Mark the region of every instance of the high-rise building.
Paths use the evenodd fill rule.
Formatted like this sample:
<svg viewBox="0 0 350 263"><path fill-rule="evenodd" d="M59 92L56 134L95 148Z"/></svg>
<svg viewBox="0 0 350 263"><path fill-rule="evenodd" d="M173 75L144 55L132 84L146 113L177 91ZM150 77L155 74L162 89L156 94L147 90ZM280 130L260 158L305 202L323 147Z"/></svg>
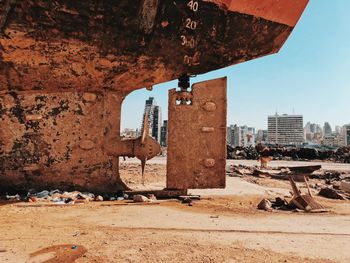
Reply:
<svg viewBox="0 0 350 263"><path fill-rule="evenodd" d="M322 142L321 144L325 146L336 147L340 147L344 146L344 139L342 135L336 134L330 134L332 135L327 135L323 137Z"/></svg>
<svg viewBox="0 0 350 263"><path fill-rule="evenodd" d="M275 144L287 145L291 144L295 145L302 144L304 138L303 119L303 115L286 115L288 114L280 115L279 114L268 116L268 142Z"/></svg>
<svg viewBox="0 0 350 263"><path fill-rule="evenodd" d="M241 146L246 147L252 146L253 148L255 145L255 128L246 126L247 125L239 127L238 125L230 125L227 129L227 143L232 146L235 147Z"/></svg>
<svg viewBox="0 0 350 263"><path fill-rule="evenodd" d="M305 142L313 143L317 143L317 144L321 143L321 140L323 136L323 130L321 126L317 124L309 122L305 125L304 130L304 138Z"/></svg>
<svg viewBox="0 0 350 263"><path fill-rule="evenodd" d="M161 128L161 136L160 145L163 147L167 147L168 130L168 122L169 121L165 120L164 119L163 124Z"/></svg>
<svg viewBox="0 0 350 263"><path fill-rule="evenodd" d="M249 127L245 125L245 126L240 127L241 131L241 146L248 147L250 146L255 147L255 128L251 127Z"/></svg>
<svg viewBox="0 0 350 263"><path fill-rule="evenodd" d="M233 146L233 125L229 125L231 126L227 127L226 132L226 136L227 144Z"/></svg>
<svg viewBox="0 0 350 263"><path fill-rule="evenodd" d="M342 131L343 131L344 145L346 146L350 146L350 124L346 125L344 125Z"/></svg>
<svg viewBox="0 0 350 263"><path fill-rule="evenodd" d="M121 136L125 138L134 138L138 137L138 129L134 130L135 129L126 128L121 132Z"/></svg>
<svg viewBox="0 0 350 263"><path fill-rule="evenodd" d="M148 98L150 99L146 100L144 114L143 113L143 118L141 130L143 129L144 125L144 120L145 114L148 114L149 128L149 134L156 140L160 143L161 138L161 124L162 120L161 111L161 107L157 105L155 100L153 96Z"/></svg>
<svg viewBox="0 0 350 263"><path fill-rule="evenodd" d="M338 134L336 135L341 134L342 134L342 127L337 125L336 127L335 125L335 134Z"/></svg>
<svg viewBox="0 0 350 263"><path fill-rule="evenodd" d="M267 140L267 130L258 130L256 136L256 142L259 143L265 143Z"/></svg>
<svg viewBox="0 0 350 263"><path fill-rule="evenodd" d="M324 134L324 136L327 136L332 135L332 129L331 125L327 122L325 122L323 130Z"/></svg>

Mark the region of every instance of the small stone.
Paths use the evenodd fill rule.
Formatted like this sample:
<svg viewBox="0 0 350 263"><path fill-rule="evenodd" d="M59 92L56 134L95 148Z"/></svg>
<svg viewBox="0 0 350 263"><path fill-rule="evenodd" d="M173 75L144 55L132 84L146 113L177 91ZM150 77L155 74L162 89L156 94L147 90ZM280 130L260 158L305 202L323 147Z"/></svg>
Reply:
<svg viewBox="0 0 350 263"><path fill-rule="evenodd" d="M192 204L193 200L191 198L187 197L183 199L182 202L182 203L187 204Z"/></svg>
<svg viewBox="0 0 350 263"><path fill-rule="evenodd" d="M272 206L271 202L267 199L264 199L258 204L258 208L259 210L272 211Z"/></svg>
<svg viewBox="0 0 350 263"><path fill-rule="evenodd" d="M153 194L149 194L148 193L147 198L154 201L155 200L157 200L156 196Z"/></svg>
<svg viewBox="0 0 350 263"><path fill-rule="evenodd" d="M146 196L140 195L134 195L133 200L135 202L148 202L149 200Z"/></svg>
<svg viewBox="0 0 350 263"><path fill-rule="evenodd" d="M37 202L38 201L37 197L33 196L29 197L28 201L31 202Z"/></svg>
<svg viewBox="0 0 350 263"><path fill-rule="evenodd" d="M97 197L96 195L95 201L103 201L104 200L102 196L98 195Z"/></svg>

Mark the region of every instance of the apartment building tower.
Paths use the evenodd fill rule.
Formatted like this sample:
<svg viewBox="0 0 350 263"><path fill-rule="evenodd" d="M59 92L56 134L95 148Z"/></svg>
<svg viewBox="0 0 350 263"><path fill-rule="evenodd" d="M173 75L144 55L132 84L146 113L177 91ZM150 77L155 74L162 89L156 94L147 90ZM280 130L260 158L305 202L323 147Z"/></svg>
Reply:
<svg viewBox="0 0 350 263"><path fill-rule="evenodd" d="M275 115L268 116L268 142L273 144L286 145L298 145L303 143L304 136L303 121L303 115L286 115L288 114L280 115L277 114Z"/></svg>
<svg viewBox="0 0 350 263"><path fill-rule="evenodd" d="M157 105L155 100L154 97L148 97L150 98L146 100L144 113L143 116L142 125L141 130L143 130L144 124L144 118L145 114L148 114L149 128L149 134L156 140L160 143L161 137L161 126L162 122L161 107Z"/></svg>

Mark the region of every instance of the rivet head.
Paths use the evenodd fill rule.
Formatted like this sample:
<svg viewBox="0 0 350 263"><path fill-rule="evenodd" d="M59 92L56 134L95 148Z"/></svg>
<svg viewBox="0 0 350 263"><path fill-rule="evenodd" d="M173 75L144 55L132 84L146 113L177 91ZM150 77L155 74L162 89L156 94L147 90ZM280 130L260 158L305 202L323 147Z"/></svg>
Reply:
<svg viewBox="0 0 350 263"><path fill-rule="evenodd" d="M97 95L94 93L84 93L83 96L83 100L87 102L95 102L97 98Z"/></svg>
<svg viewBox="0 0 350 263"><path fill-rule="evenodd" d="M26 115L25 117L26 121L37 121L42 120L43 116L42 118L42 115Z"/></svg>
<svg viewBox="0 0 350 263"><path fill-rule="evenodd" d="M79 147L84 150L90 150L94 148L95 147L95 143L93 141L89 140L85 140L83 141L79 144Z"/></svg>
<svg viewBox="0 0 350 263"><path fill-rule="evenodd" d="M23 167L23 171L36 171L40 170L40 168L38 164L33 164Z"/></svg>
<svg viewBox="0 0 350 263"><path fill-rule="evenodd" d="M215 128L213 127L202 127L202 132L209 133L211 133L215 131Z"/></svg>
<svg viewBox="0 0 350 263"><path fill-rule="evenodd" d="M207 102L203 105L203 109L209 112L214 112L217 108L216 104L213 102Z"/></svg>
<svg viewBox="0 0 350 263"><path fill-rule="evenodd" d="M205 159L204 162L204 166L207 168L211 168L215 166L215 160L213 159L207 158L209 159Z"/></svg>

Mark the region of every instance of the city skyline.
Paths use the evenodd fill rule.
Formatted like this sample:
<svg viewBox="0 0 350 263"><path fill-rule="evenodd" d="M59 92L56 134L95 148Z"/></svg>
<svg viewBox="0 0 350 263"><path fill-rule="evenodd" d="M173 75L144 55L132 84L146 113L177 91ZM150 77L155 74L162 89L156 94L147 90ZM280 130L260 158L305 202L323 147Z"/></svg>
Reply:
<svg viewBox="0 0 350 263"><path fill-rule="evenodd" d="M328 121L332 126L348 124L350 120L348 116L350 112L348 100L350 96L350 77L348 73L350 68L350 35L349 18L347 12L350 7L350 1L340 0L334 2L324 1L311 1L300 21L285 45L278 54L259 59L212 72L193 78L191 82L196 82L224 76L228 76L228 123L235 123L242 125L254 126L259 129L267 129L266 116L274 114L277 110L278 114L303 114L305 120L323 124ZM177 81L173 81L154 86L153 92L145 89L138 90L129 95L124 102L122 110L122 127L138 128L143 112L143 107L137 105L143 105L145 99L151 96L156 98L158 103L163 109L163 118L167 119L168 90L177 87Z"/></svg>

